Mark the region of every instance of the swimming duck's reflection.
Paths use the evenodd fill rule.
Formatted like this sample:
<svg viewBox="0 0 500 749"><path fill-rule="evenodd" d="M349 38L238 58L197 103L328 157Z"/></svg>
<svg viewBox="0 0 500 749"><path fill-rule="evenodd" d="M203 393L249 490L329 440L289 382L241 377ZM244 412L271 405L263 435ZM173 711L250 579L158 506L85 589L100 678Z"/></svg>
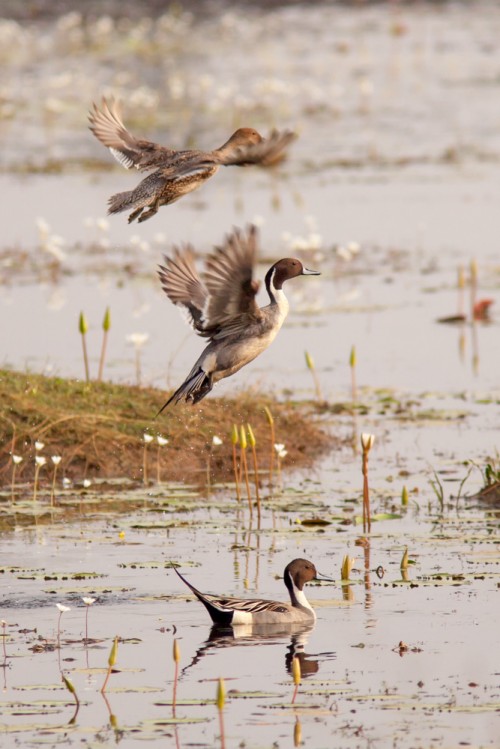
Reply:
<svg viewBox="0 0 500 749"><path fill-rule="evenodd" d="M274 640L290 638L285 655L285 668L288 674L292 674L292 662L294 657L299 658L302 678L306 678L317 673L322 659L334 657L332 653L310 654L305 652L309 634L314 628L314 624L308 625L293 623L280 625L260 624L240 625L236 627L222 627L218 625L212 626L207 640L200 645L190 663L182 670L182 674L197 664L212 650L237 646L252 646L258 643L272 645Z"/></svg>

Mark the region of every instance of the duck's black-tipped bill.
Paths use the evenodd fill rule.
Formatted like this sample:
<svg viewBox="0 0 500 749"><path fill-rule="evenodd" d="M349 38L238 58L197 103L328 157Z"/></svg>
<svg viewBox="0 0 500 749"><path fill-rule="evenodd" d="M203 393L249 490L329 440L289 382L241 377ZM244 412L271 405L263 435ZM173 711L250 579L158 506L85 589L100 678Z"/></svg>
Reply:
<svg viewBox="0 0 500 749"><path fill-rule="evenodd" d="M302 275L321 275L321 272L305 268L303 268Z"/></svg>
<svg viewBox="0 0 500 749"><path fill-rule="evenodd" d="M317 571L314 580L319 582L323 581L328 582L335 582L335 580Z"/></svg>

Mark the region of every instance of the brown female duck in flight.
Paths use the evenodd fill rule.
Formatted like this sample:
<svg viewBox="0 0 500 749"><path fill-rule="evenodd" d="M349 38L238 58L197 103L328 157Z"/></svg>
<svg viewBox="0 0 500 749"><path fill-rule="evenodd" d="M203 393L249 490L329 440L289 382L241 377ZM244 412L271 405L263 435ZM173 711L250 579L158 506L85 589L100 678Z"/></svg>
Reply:
<svg viewBox="0 0 500 749"><path fill-rule="evenodd" d="M220 148L207 152L195 150L176 151L146 140L135 138L125 127L121 119L118 105L113 99L107 100L103 97L100 109L95 103L89 114L90 129L98 140L109 149L118 162L128 169L134 167L141 171L155 170L133 190L113 195L109 200L109 214L132 210L127 221L143 222L156 214L160 206L169 204L201 186L209 178L215 174L219 167L228 165L245 166L252 164L267 166L273 165L282 159L286 148L297 135L287 130L281 132L274 130L266 140L256 130L249 128L239 128Z"/></svg>

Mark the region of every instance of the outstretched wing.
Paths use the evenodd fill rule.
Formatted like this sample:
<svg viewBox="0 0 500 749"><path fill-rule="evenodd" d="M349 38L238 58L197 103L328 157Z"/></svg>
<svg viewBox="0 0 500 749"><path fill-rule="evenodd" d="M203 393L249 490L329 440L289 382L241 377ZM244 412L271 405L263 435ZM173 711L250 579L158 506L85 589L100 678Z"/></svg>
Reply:
<svg viewBox="0 0 500 749"><path fill-rule="evenodd" d="M244 166L253 164L257 164L265 167L272 166L280 162L285 158L287 146L297 138L297 134L289 130L280 131L273 129L268 138L263 138L260 142L246 145L238 146L233 150L223 154L218 162L222 165L231 165Z"/></svg>
<svg viewBox="0 0 500 749"><path fill-rule="evenodd" d="M208 294L207 302L203 312L204 329L212 336L219 338L245 328L249 324L262 319L262 313L256 301L259 284L254 280L253 275L257 252L257 227L250 226L246 234L236 229L228 236L223 246L217 247L213 253L208 256L203 278Z"/></svg>
<svg viewBox="0 0 500 749"><path fill-rule="evenodd" d="M119 163L127 169L134 167L139 170L147 170L158 167L164 160L175 155L177 151L166 148L158 144L145 140L136 138L127 130L122 121L118 103L113 99L108 100L103 97L100 109L94 102L89 113L90 130L103 145L107 147Z"/></svg>
<svg viewBox="0 0 500 749"><path fill-rule="evenodd" d="M200 278L196 269L194 259L194 251L191 245L187 244L180 248L174 247L172 258L164 255L165 265L160 265L158 273L163 289L169 298L174 304L183 308L187 311L190 323L201 335L207 335L204 329L203 320L203 311L207 303L208 293L206 286Z"/></svg>

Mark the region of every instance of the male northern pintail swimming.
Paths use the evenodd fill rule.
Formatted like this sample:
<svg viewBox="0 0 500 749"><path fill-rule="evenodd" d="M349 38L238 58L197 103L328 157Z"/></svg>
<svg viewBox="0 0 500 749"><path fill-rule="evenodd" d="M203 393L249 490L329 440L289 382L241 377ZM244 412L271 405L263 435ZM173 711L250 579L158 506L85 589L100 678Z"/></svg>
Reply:
<svg viewBox="0 0 500 749"><path fill-rule="evenodd" d="M134 190L116 194L109 199L109 214L132 210L128 219L129 223L136 219L141 223L156 214L160 206L169 204L201 186L203 182L215 174L219 166L259 164L263 166L270 166L281 160L288 145L297 135L289 130L281 131L273 130L266 140L253 128L239 128L220 148L207 152L196 150L174 150L146 140L135 138L124 126L117 103L113 99L107 100L103 97L100 109L95 103L89 113L90 129L98 140L109 149L118 162L128 169L134 167L141 171L156 170L142 181Z"/></svg>
<svg viewBox="0 0 500 749"><path fill-rule="evenodd" d="M225 626L256 624L313 623L316 619L316 615L305 595L303 588L306 583L320 579L333 582L333 580L318 573L313 563L307 560L299 558L289 563L284 571L283 579L290 596L291 604L259 599L242 599L204 594L199 591L193 586L174 568L177 574L206 608L215 624Z"/></svg>
<svg viewBox="0 0 500 749"><path fill-rule="evenodd" d="M160 267L159 274L163 289L171 301L188 311L189 321L200 335L210 340L186 379L164 405L159 413L171 403L184 400L196 403L209 393L216 382L235 373L262 353L271 343L279 331L288 313L289 305L282 288L285 281L301 275L321 275L316 271L306 269L298 258L284 258L273 264L264 277L270 303L261 309L255 300L259 284L253 277L257 251L257 229L251 225L246 235L236 229L227 238L224 244L207 257L205 270L202 277L198 275L194 262L194 251L190 245L175 249L172 257L165 257L165 265Z"/></svg>

